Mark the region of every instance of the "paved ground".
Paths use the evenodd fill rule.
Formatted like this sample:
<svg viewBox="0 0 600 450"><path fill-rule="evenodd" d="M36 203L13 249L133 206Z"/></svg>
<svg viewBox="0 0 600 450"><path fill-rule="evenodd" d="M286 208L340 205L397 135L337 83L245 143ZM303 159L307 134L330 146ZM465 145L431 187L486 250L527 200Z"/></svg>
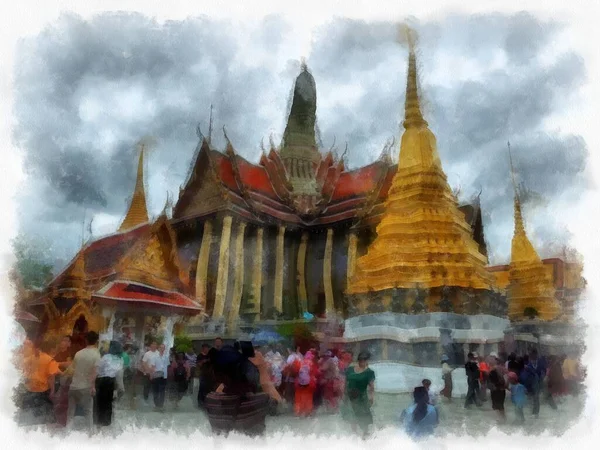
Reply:
<svg viewBox="0 0 600 450"><path fill-rule="evenodd" d="M143 427L175 429L184 435L196 431L210 433L210 426L204 413L195 408L192 396L186 396L176 411L171 404L167 403L166 413L154 412L152 406L141 403L135 411L129 408L124 403L117 405L111 433L118 433L125 429ZM462 434L477 435L486 432L496 425L496 417L489 400L480 408L475 407L465 410L461 399L456 399L451 403L443 403L439 405L441 420L436 433L441 435L454 432ZM554 435L562 435L578 417L583 409L584 403L584 394L577 398L567 397L559 403L557 412L542 402L539 418L535 419L531 414L531 407L527 406L525 432L535 434L548 430ZM267 431L272 432L287 431L302 434L312 433L344 436L351 430L338 414L327 414L319 411L313 418L299 419L287 414L267 418ZM376 429L391 426L397 423L399 414L411 401L411 396L407 394L390 395L386 394L376 394L373 412ZM513 408L508 395L506 405L508 423L499 426L508 432L517 428L513 423L515 419ZM31 416L23 415L18 422L29 429L35 422ZM83 418L77 417L74 428L83 430ZM50 427L51 432L64 433L64 431Z"/></svg>

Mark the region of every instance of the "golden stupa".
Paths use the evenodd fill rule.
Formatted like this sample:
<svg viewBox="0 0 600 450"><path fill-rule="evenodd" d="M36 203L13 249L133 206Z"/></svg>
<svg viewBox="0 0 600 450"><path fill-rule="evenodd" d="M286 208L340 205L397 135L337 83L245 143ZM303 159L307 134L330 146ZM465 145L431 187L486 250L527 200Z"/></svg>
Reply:
<svg viewBox="0 0 600 450"><path fill-rule="evenodd" d="M509 272L508 301L508 316L511 321L528 319L531 313L526 314L526 308L533 308L537 313L537 318L544 320L554 320L561 314L561 307L555 296L555 290L552 279L552 274L547 270L526 234L523 221L520 201L514 180L514 174L511 157L511 170L515 192L514 202L515 226L514 236L512 240L511 257Z"/></svg>
<svg viewBox="0 0 600 450"><path fill-rule="evenodd" d="M137 172L137 177L134 192L128 212L119 229L119 232L123 232L131 229L143 224L145 224L149 221L145 195L143 171L144 145L141 146Z"/></svg>
<svg viewBox="0 0 600 450"><path fill-rule="evenodd" d="M401 142L398 170L394 177L385 206L385 213L376 230L377 236L365 255L357 259L355 273L347 289L348 294L359 294L396 288L418 288L427 289L444 286L490 290L493 286L493 277L486 269L487 259L479 250L477 244L471 236L471 230L458 206L457 201L448 184L436 147L436 139L422 116L417 87L417 76L414 34L408 29L409 58L405 107L404 131Z"/></svg>

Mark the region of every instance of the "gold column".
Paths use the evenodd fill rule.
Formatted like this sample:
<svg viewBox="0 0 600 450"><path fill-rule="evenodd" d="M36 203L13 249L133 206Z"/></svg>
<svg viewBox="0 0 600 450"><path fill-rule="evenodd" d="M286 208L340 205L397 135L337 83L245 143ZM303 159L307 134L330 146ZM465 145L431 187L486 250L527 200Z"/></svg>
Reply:
<svg viewBox="0 0 600 450"><path fill-rule="evenodd" d="M228 316L228 324L232 327L239 315L242 295L243 291L244 269L244 234L246 225L243 221L239 225L236 239L235 254L235 275L233 295L232 301Z"/></svg>
<svg viewBox="0 0 600 450"><path fill-rule="evenodd" d="M306 254L308 238L308 233L304 232L302 235L298 255L297 261L298 275L298 286L300 305L302 312L308 312L308 304L306 284L305 268L306 264Z"/></svg>
<svg viewBox="0 0 600 450"><path fill-rule="evenodd" d="M213 318L219 318L223 316L224 307L227 291L227 287L229 267L229 250L231 233L232 217L227 215L223 220L223 227L221 235L218 269L216 292L213 313Z"/></svg>
<svg viewBox="0 0 600 450"><path fill-rule="evenodd" d="M195 285L196 298L205 309L206 306L206 287L208 270L208 266L210 254L210 249L212 241L212 222L208 219L204 224L203 238L202 239L197 265Z"/></svg>
<svg viewBox="0 0 600 450"><path fill-rule="evenodd" d="M254 305L253 313L260 314L261 310L262 286L262 266L263 244L263 228L258 228L257 230L256 245L254 258L254 262L252 282L252 293Z"/></svg>
<svg viewBox="0 0 600 450"><path fill-rule="evenodd" d="M357 236L355 232L351 232L349 236L348 254L347 263L347 286L349 286L351 279L354 274L356 258L357 250Z"/></svg>
<svg viewBox="0 0 600 450"><path fill-rule="evenodd" d="M334 313L335 311L331 276L332 268L332 260L333 238L333 229L329 228L327 231L327 236L323 267L323 276L326 306L326 313Z"/></svg>
<svg viewBox="0 0 600 450"><path fill-rule="evenodd" d="M276 245L276 269L274 289L274 306L279 312L283 312L282 296L283 292L283 280L284 258L284 241L285 227L280 225Z"/></svg>

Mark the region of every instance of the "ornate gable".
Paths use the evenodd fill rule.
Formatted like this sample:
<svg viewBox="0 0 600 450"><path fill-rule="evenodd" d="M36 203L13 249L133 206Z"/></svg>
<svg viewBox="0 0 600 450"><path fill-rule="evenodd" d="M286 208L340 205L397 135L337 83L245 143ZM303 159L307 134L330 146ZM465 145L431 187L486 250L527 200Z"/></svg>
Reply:
<svg viewBox="0 0 600 450"><path fill-rule="evenodd" d="M179 199L173 211L173 219L177 220L182 218L201 215L219 209L228 204L227 198L211 159L210 150L207 142L203 140L191 174L185 187L180 193Z"/></svg>
<svg viewBox="0 0 600 450"><path fill-rule="evenodd" d="M140 283L163 290L174 291L186 290L182 280L174 233L164 216L156 222L148 232L119 263L118 268L119 278Z"/></svg>

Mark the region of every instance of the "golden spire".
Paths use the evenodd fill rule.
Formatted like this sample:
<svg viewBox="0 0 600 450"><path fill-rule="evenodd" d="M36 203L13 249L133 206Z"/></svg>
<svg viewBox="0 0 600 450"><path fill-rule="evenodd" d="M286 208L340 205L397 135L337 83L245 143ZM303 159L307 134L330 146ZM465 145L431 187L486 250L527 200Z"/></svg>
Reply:
<svg viewBox="0 0 600 450"><path fill-rule="evenodd" d="M388 193L383 217L377 228L377 237L368 249L367 254L357 260L354 275L348 287L348 293L355 294L398 288L432 288L447 286L481 289L490 289L494 286L492 276L486 269L487 258L480 253L478 244L473 240L471 228L467 223L448 184L438 156L435 136L429 129L421 113L417 91L416 58L414 48L415 36L413 31L406 30L409 46L407 93L405 108L404 132L401 139L398 169Z"/></svg>
<svg viewBox="0 0 600 450"><path fill-rule="evenodd" d="M141 147L138 165L136 184L130 206L126 216L119 229L120 232L134 228L149 221L146 200L144 185L143 163L144 153L144 143Z"/></svg>
<svg viewBox="0 0 600 450"><path fill-rule="evenodd" d="M511 175L514 192L514 213L515 227L511 250L511 260L509 272L508 305L508 315L511 320L521 320L529 318L524 314L527 308L535 309L539 318L545 320L552 320L559 316L561 309L560 303L555 297L555 290L552 279L552 275L543 263L528 237L525 230L512 159L510 144L508 142L508 147Z"/></svg>
<svg viewBox="0 0 600 450"><path fill-rule="evenodd" d="M416 33L411 29L406 27L405 31L409 49L409 59L407 75L405 110L405 119L403 123L404 128L407 129L412 127L419 128L428 126L427 122L424 119L420 107L420 102L418 93L417 72L415 49L416 39Z"/></svg>

